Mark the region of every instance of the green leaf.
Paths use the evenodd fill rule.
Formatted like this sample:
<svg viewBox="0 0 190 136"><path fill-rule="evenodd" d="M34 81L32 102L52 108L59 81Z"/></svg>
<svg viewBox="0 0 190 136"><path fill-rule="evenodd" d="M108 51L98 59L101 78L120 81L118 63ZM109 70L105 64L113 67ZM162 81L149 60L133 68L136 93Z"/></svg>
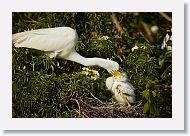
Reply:
<svg viewBox="0 0 190 136"><path fill-rule="evenodd" d="M150 103L150 114L153 115L155 114L155 105L152 103Z"/></svg>
<svg viewBox="0 0 190 136"><path fill-rule="evenodd" d="M153 97L156 97L156 92L154 91L152 91Z"/></svg>
<svg viewBox="0 0 190 136"><path fill-rule="evenodd" d="M143 113L146 114L149 112L150 108L149 103L145 103L143 109Z"/></svg>
<svg viewBox="0 0 190 136"><path fill-rule="evenodd" d="M142 97L146 99L147 101L149 98L149 90L148 89L144 91L143 92Z"/></svg>
<svg viewBox="0 0 190 136"><path fill-rule="evenodd" d="M155 110L155 114L154 112L155 117L159 116L159 109L157 107Z"/></svg>

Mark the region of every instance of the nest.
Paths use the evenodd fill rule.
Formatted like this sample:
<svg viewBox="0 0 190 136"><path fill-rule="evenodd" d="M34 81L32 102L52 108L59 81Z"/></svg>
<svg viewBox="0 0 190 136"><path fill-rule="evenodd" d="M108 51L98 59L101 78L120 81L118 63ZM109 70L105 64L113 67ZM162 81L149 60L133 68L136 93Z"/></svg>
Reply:
<svg viewBox="0 0 190 136"><path fill-rule="evenodd" d="M140 118L144 117L143 112L142 114L143 109L143 105L140 103L133 104L133 105L129 107L126 105L121 104L117 103L107 102L103 102L96 98L86 98L85 100L80 98L72 98L69 100L73 100L77 103L78 109L79 110L77 110L81 117L88 118Z"/></svg>

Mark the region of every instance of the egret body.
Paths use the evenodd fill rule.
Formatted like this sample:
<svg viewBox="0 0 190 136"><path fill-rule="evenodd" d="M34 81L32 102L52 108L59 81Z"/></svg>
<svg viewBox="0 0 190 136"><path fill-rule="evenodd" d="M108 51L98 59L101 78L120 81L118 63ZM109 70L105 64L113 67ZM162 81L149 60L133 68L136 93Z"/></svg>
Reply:
<svg viewBox="0 0 190 136"><path fill-rule="evenodd" d="M57 27L53 28L40 29L28 31L13 34L12 41L15 47L20 47L31 48L39 50L45 52L45 54L52 58L59 58L68 60L76 62L81 64L85 66L92 66L97 65L106 69L108 72L118 76L120 75L119 69L119 65L117 62L110 60L99 58L86 58L77 53L75 49L78 39L78 35L76 31L73 29L69 27Z"/></svg>
<svg viewBox="0 0 190 136"><path fill-rule="evenodd" d="M135 99L134 87L128 82L126 76L125 78L125 74L124 76L116 77L111 77L107 78L106 83L107 88L112 91L112 92L115 96L116 99L119 103L126 104L129 106L131 106L130 103L134 103Z"/></svg>

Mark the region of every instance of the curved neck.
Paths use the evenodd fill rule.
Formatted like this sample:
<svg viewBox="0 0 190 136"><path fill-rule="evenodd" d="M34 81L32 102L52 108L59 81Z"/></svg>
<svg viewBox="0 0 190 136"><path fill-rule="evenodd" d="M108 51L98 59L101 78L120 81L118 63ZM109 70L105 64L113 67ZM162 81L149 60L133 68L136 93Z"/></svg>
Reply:
<svg viewBox="0 0 190 136"><path fill-rule="evenodd" d="M66 58L65 59L73 61L81 64L85 66L93 66L97 65L106 69L107 69L107 64L106 66L107 63L106 62L111 60L108 60L100 58L86 58L82 56L76 52L75 52L73 53L72 53Z"/></svg>

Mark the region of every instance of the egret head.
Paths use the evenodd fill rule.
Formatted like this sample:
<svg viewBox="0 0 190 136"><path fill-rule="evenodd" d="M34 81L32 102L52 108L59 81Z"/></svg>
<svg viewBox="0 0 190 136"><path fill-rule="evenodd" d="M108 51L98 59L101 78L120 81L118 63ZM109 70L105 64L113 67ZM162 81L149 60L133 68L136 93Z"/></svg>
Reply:
<svg viewBox="0 0 190 136"><path fill-rule="evenodd" d="M113 77L119 77L121 73L120 72L120 68L118 63L114 61L110 60L107 60L108 63L106 64L108 64L106 69L107 69L108 72L112 74Z"/></svg>
<svg viewBox="0 0 190 136"><path fill-rule="evenodd" d="M111 73L113 77L118 78L122 77L121 76L121 74L120 70L113 70Z"/></svg>
<svg viewBox="0 0 190 136"><path fill-rule="evenodd" d="M113 77L114 77L116 81L120 81L123 82L127 81L127 76L125 71L121 68L119 68L119 70L112 71L112 73L111 73Z"/></svg>

